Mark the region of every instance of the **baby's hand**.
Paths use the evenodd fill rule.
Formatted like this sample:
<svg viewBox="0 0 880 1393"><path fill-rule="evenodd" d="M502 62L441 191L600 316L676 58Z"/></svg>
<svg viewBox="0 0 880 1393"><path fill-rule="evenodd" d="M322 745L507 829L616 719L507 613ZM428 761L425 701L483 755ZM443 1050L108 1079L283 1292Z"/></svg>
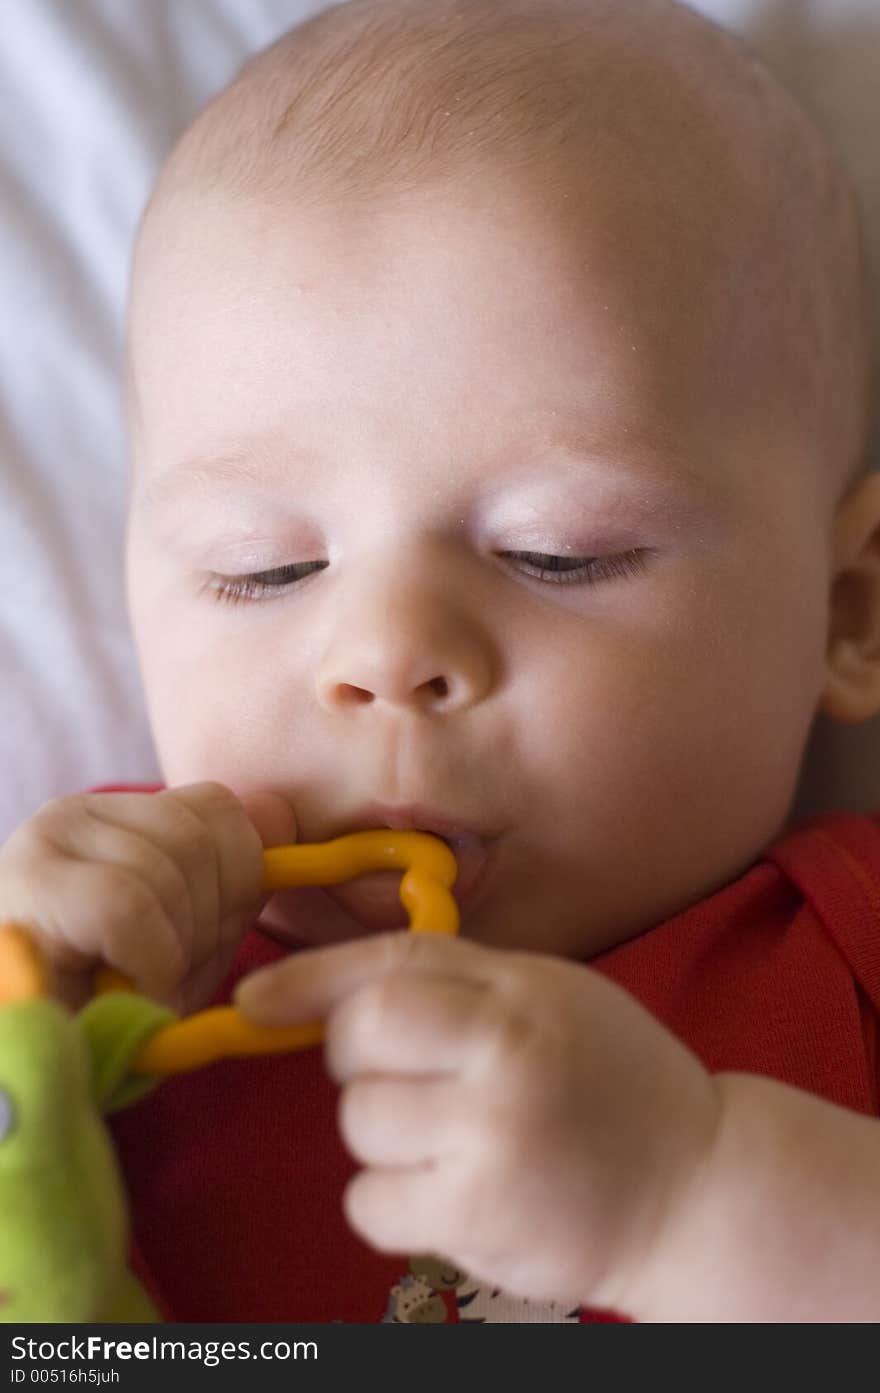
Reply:
<svg viewBox="0 0 880 1393"><path fill-rule="evenodd" d="M205 782L152 793L84 793L51 800L16 830L0 850L0 922L15 921L30 929L52 966L55 996L76 1008L92 995L95 968L102 963L126 973L140 990L186 1013L208 1003L228 970L240 941L259 915L268 897L262 893L263 845L296 840L296 822L290 806L277 794L258 794L244 804L222 783Z"/></svg>
<svg viewBox="0 0 880 1393"><path fill-rule="evenodd" d="M243 1011L256 1022L281 1025L325 1018L327 1067L341 1085L340 1126L348 1147L364 1167L346 1191L346 1212L355 1230L380 1251L434 1253L514 1296L627 1309L627 1295L707 1159L720 1110L712 1080L695 1057L624 991L585 966L531 954L507 952L441 936L394 934L303 953L253 975L235 994Z"/></svg>

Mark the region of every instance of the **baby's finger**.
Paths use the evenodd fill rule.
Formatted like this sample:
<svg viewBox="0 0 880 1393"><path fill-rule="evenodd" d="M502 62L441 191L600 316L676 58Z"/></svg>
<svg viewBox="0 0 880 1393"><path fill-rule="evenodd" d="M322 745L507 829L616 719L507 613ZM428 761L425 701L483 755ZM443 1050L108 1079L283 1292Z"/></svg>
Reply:
<svg viewBox="0 0 880 1393"><path fill-rule="evenodd" d="M483 984L491 980L499 962L493 950L442 934L397 932L382 934L296 954L250 975L236 989L235 998L241 1010L256 1023L268 1025L298 1024L313 1019L324 1019L343 998L367 983L401 970L414 976L429 975Z"/></svg>
<svg viewBox="0 0 880 1393"><path fill-rule="evenodd" d="M124 865L101 862L83 864L75 855L60 852L42 864L37 898L23 867L24 882L19 887L17 867L4 882L4 915L22 924L32 932L59 974L76 974L104 962L131 977L144 993L165 997L186 970L185 953L178 934L154 888Z"/></svg>
<svg viewBox="0 0 880 1393"><path fill-rule="evenodd" d="M245 813L257 830L264 848L291 844L297 841L298 832L296 819L292 806L284 796L269 790L241 796L241 800Z"/></svg>
<svg viewBox="0 0 880 1393"><path fill-rule="evenodd" d="M422 1166L432 1164L458 1146L463 1128L460 1117L462 1091L447 1078L414 1080L375 1075L355 1080L342 1091L339 1107L340 1132L350 1152L362 1164L372 1166Z"/></svg>
<svg viewBox="0 0 880 1393"><path fill-rule="evenodd" d="M171 917L184 937L190 963L197 966L213 957L225 944L223 931L239 927L236 917L247 908L258 914L262 877L262 845L257 832L236 796L220 783L206 782L161 791L151 795L92 795L88 801L95 814L105 824L139 830L145 843L144 856L148 875L155 874L161 888L169 879L147 848L160 848L181 873L177 902L163 895ZM186 911L181 900L185 890Z"/></svg>
<svg viewBox="0 0 880 1393"><path fill-rule="evenodd" d="M450 1225L443 1221L449 1207L440 1203L445 1166L435 1166L370 1169L358 1172L348 1184L343 1197L344 1212L353 1229L379 1251L398 1253L415 1252L446 1253L450 1251Z"/></svg>
<svg viewBox="0 0 880 1393"><path fill-rule="evenodd" d="M343 1083L357 1076L377 1073L441 1075L455 1073L471 1060L488 1025L488 989L483 983L449 978L419 976L401 971L384 976L354 991L328 1015L325 1033L325 1056L327 1068L337 1082Z"/></svg>
<svg viewBox="0 0 880 1393"><path fill-rule="evenodd" d="M174 802L162 801L162 794L97 794L83 798L83 816L65 819L63 835L57 842L60 849L90 865L114 865L139 878L154 892L172 925L187 962L191 960L197 935L197 913L212 912L216 918L216 891L210 895L210 883L216 887L216 876L208 877L204 872L214 855L206 828L191 812Z"/></svg>
<svg viewBox="0 0 880 1393"><path fill-rule="evenodd" d="M203 783L167 790L166 795L200 823L202 841L194 840L192 865L197 943L194 962L200 964L225 944L224 929L237 934L242 913L251 912L256 916L263 904L263 845L258 831L241 802L231 790L218 783ZM203 861L199 857L199 845L206 848Z"/></svg>

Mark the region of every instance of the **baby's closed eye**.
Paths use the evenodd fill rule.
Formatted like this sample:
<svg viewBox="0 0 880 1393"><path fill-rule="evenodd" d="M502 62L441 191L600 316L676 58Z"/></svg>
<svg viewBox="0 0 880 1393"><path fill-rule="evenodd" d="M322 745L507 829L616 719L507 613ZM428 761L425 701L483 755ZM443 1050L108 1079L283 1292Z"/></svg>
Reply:
<svg viewBox="0 0 880 1393"><path fill-rule="evenodd" d="M607 556L583 557L523 551L500 552L500 556L524 568L525 573L552 584L595 584L601 581L631 576L643 572L646 565L646 549L642 548ZM276 567L266 571L239 576L214 576L206 587L215 599L229 603L257 600L284 593L306 577L330 566L326 560L315 560Z"/></svg>

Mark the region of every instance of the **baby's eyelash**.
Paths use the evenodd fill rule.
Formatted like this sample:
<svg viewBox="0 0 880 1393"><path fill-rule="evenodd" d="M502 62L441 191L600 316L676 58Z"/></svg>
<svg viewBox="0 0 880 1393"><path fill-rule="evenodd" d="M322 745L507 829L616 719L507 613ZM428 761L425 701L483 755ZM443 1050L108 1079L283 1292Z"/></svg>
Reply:
<svg viewBox="0 0 880 1393"><path fill-rule="evenodd" d="M550 584L595 584L612 578L630 576L645 571L646 553L644 549L634 549L626 553L596 557L575 557L520 551L499 552L500 557L519 563L526 573ZM286 591L307 576L327 567L328 562L323 560L291 564L254 574L234 577L213 577L207 587L214 599L229 604L260 600Z"/></svg>
<svg viewBox="0 0 880 1393"><path fill-rule="evenodd" d="M281 592L313 573L327 567L329 562L321 560L286 565L255 574L231 577L213 576L206 587L214 599L231 604L262 599L272 592Z"/></svg>
<svg viewBox="0 0 880 1393"><path fill-rule="evenodd" d="M635 549L615 555L593 557L574 557L516 551L500 553L505 557L519 562L531 568L525 572L553 584L594 584L607 579L632 575L644 570L646 565L646 554L644 549Z"/></svg>

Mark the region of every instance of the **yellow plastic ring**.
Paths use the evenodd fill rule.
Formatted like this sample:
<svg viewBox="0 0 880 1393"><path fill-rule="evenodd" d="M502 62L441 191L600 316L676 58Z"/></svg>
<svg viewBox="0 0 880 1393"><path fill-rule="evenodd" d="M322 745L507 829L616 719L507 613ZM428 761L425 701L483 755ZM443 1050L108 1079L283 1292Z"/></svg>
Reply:
<svg viewBox="0 0 880 1393"><path fill-rule="evenodd" d="M411 931L456 934L459 926L458 908L450 891L458 871L455 856L443 841L429 834L412 831L376 830L350 834L324 843L292 845L264 851L264 890L275 890L292 886L331 884L353 879L366 872L384 869L403 870L399 894L409 916ZM236 1006L222 1006L207 1009L156 1031L132 1064L134 1073L164 1075L188 1071L222 1058L286 1052L314 1045L322 1039L324 1029L320 1023L291 1027L260 1027L246 1020ZM102 972L98 991L131 987L118 973Z"/></svg>

